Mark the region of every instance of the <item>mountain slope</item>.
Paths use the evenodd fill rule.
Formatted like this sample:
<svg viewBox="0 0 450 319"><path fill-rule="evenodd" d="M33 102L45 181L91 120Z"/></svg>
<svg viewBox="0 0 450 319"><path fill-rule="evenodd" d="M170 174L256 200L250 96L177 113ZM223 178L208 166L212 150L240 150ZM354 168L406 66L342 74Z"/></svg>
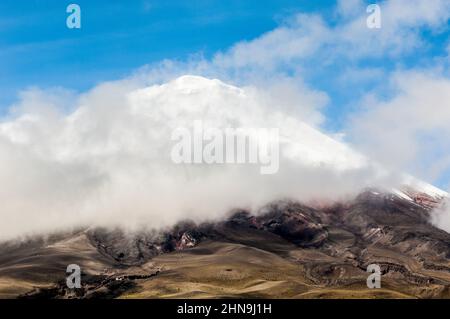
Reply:
<svg viewBox="0 0 450 319"><path fill-rule="evenodd" d="M15 247L4 245L0 248L0 283L0 292L2 297L53 298L107 298L118 297L129 298L178 297L183 298L216 297L323 298L386 297L390 298L415 297L426 298L439 297L450 298L450 235L428 223L430 209L393 194L366 191L353 200L318 209L297 202L283 201L271 203L255 216L245 211L236 212L223 222L199 224L182 223L164 233L150 232L126 234L119 230L94 229L56 236L45 241L31 241ZM65 287L65 266L70 263L78 263L83 269L83 289L73 291ZM380 265L382 272L382 289L370 289L366 288L367 266L373 263Z"/></svg>

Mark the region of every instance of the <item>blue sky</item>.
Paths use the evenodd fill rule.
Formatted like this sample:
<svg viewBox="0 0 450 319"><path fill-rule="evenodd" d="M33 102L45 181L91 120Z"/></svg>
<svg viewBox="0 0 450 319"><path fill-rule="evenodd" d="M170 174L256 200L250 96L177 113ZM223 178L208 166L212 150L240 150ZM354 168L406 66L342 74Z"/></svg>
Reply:
<svg viewBox="0 0 450 319"><path fill-rule="evenodd" d="M85 90L102 81L121 78L140 66L164 59L186 59L189 55L199 53L209 56L216 51L224 49L240 40L253 38L276 27L278 19L296 12L316 10L322 5L326 10L325 2L289 0L265 1L263 6L260 1L218 1L196 0L192 1L106 0L93 1L85 0L75 1L80 5L82 12L82 28L78 30L66 28L66 6L72 2L57 0L37 0L23 1L5 0L0 2L0 105L4 109L15 99L18 91L30 86L50 87L55 86L62 86L76 90Z"/></svg>
<svg viewBox="0 0 450 319"><path fill-rule="evenodd" d="M0 114L5 114L9 106L17 100L19 92L30 87L48 88L61 87L78 92L86 91L101 82L123 78L142 66L157 63L164 59L186 61L190 56L200 54L215 68L225 68L229 74L240 74L249 70L264 79L282 75L294 82L302 82L310 90L323 93L329 100L321 111L325 119L321 126L325 131L346 133L356 144L361 135L360 145L370 152L378 146L380 141L369 143L378 132L358 131L352 135L353 128L348 125L349 119L360 113L370 103L374 104L374 111L357 119L370 125L371 117L380 120L385 101L394 100L397 95L413 96L415 86L408 87L408 93L392 84L399 72L404 80L412 72L430 75L425 79L436 79L444 83L449 77L449 23L450 9L446 0L381 2L383 27L379 31L365 29L366 7L371 1L348 0L339 2L333 1L291 0L247 1L238 0L220 1L78 0L73 2L81 6L82 28L78 30L66 28L66 8L70 1L52 0L1 0L0 5ZM434 139L440 137L431 133L443 127L412 127L403 127L398 136L409 136L402 142L411 144L417 153L425 151L413 137L417 131ZM430 162L448 155L445 148L450 145L432 142L437 145L422 158L410 158L411 168L428 166ZM446 188L450 179L450 165L441 164L445 167L431 181ZM300 48L290 56L285 53L297 44L296 39L302 40ZM215 62L216 52L223 52L228 62ZM245 41L242 49L233 50L234 45ZM254 52L255 60L245 56L245 52ZM269 34L274 29L287 34ZM379 152L393 151L391 147ZM380 130L387 130L380 124ZM345 3L356 4L349 7Z"/></svg>
<svg viewBox="0 0 450 319"><path fill-rule="evenodd" d="M257 1L216 1L198 0L194 1L108 0L91 1L81 0L77 1L82 10L82 29L67 29L65 22L67 15L65 8L71 2L58 0L37 0L23 1L5 0L0 2L0 110L5 110L16 98L19 91L31 86L48 87L60 86L78 91L86 90L103 81L122 78L143 65L167 59L183 60L196 53L209 57L218 51L225 50L238 41L253 39L275 28L285 18L300 12L321 14L332 25L340 22L333 14L336 5L335 1L284 0ZM327 92L333 99L332 106L325 111L335 120L328 122L329 129L339 129L344 118L340 114L352 107L355 90L351 91L351 96L329 80L339 75L348 64L332 63L304 76L305 80L313 86ZM428 47L419 53L390 59L383 56L379 59L367 59L351 62L358 66L371 66L388 70L398 67L406 68L428 64L431 57L445 55L445 44L448 38L448 31L435 34L426 32ZM368 89L365 85L352 88L362 93Z"/></svg>

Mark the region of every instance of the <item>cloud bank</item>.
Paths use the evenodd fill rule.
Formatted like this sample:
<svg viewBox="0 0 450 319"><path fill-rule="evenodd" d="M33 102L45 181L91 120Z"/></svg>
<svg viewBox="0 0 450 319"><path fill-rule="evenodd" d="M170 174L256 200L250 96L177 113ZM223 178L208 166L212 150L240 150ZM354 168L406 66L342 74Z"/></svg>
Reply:
<svg viewBox="0 0 450 319"><path fill-rule="evenodd" d="M425 46L422 30L438 33L445 27L450 16L450 3L444 0L416 1L386 1L381 3L382 28L375 32L367 29L364 1L339 1L332 17L300 13L286 19L276 28L253 40L240 42L208 59L195 55L188 61L164 61L144 67L127 79L100 84L88 92L79 94L61 89L48 90L26 89L0 125L0 179L5 182L0 186L1 213L0 239L79 226L163 227L185 218L200 220L219 218L230 209L238 207L255 208L281 196L304 200L320 197L334 198L350 194L367 186L396 186L398 179L370 162L363 156L316 130L327 120L323 109L333 101L323 89L313 88L304 80L322 69L337 69L340 75L324 74L331 83L345 84L344 89L354 91L349 85L391 79L387 88L393 93L387 98L379 98L377 87L357 103L364 106L344 128L354 144L394 171L405 168L415 174L419 158L423 166L427 153L432 164L432 177L446 170L450 153L438 154L439 162L431 153L446 149L448 96L448 78L445 73L426 70L394 72L378 66L365 66L363 62L396 59L420 52ZM259 166L176 165L170 161L171 131L178 127L189 127L197 119L213 127L280 127L281 139L280 172L272 176L259 175ZM209 78L194 77L183 74L197 74Z"/></svg>
<svg viewBox="0 0 450 319"><path fill-rule="evenodd" d="M15 108L14 117L0 123L0 179L6 182L1 185L2 219L0 233L3 238L80 226L119 226L132 229L142 227L159 228L187 218L199 221L220 218L232 208L256 208L272 200L289 197L304 200L315 198L329 199L347 195L364 187L387 182L387 177L371 166L364 157L314 129L274 104L267 94L254 87L238 88L219 81L195 76L183 76L167 83L145 87L137 87L135 82L125 80L103 84L76 98L68 113L63 111L54 104L66 100L67 93L46 92L33 90L25 93ZM241 127L280 128L280 171L273 175L261 175L257 165L209 165L205 164L177 165L171 161L171 134L176 127L191 127L195 120L202 120L205 126L218 128Z"/></svg>

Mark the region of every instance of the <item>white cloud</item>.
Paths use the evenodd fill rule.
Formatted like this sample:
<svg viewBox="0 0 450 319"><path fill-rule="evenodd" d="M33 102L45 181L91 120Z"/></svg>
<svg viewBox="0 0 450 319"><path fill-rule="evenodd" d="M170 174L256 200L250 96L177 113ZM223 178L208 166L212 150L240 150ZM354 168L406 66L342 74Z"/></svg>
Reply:
<svg viewBox="0 0 450 319"><path fill-rule="evenodd" d="M398 1L385 1L380 3L382 20L382 28L374 30L367 28L366 23L367 14L365 8L360 1L339 1L336 10L339 23L332 25L321 16L312 14L299 14L285 21L283 25L253 40L240 42L227 51L217 54L213 63L223 68L261 68L265 70L272 70L285 67L296 68L309 63L311 59L322 64L333 63L342 59L359 59L369 57L396 56L401 54L414 52L422 43L420 34L421 28L428 28L437 32L446 27L450 14L450 2L443 0L422 1L418 0L412 1L400 0Z"/></svg>
<svg viewBox="0 0 450 319"><path fill-rule="evenodd" d="M0 187L1 214L0 235L5 238L36 232L43 232L81 225L108 225L161 227L185 218L201 220L219 217L229 209L236 207L256 207L271 200L286 196L303 199L320 196L342 196L364 187L397 182L368 164L365 158L310 127L323 123L322 108L330 102L327 94L309 87L302 81L304 73L326 65L376 57L397 56L414 51L422 45L420 31L423 26L438 32L445 25L450 15L449 1L422 1L390 1L381 3L383 21L381 30L371 30L366 27L366 11L360 12L340 1L336 11L340 23L332 24L319 15L299 14L286 21L279 27L253 40L238 43L228 50L215 55L211 61L197 56L186 62L166 61L145 67L128 79L102 84L79 96L63 90L48 92L35 89L24 92L12 115L0 124L0 179L7 182ZM429 148L422 141L425 133L433 136L438 149L448 149L448 106L450 87L447 79L440 75L414 73L397 73L392 83L394 98L384 101L373 97L367 112L358 115L352 127L353 139L376 159L395 167L404 167L414 162ZM188 167L176 166L169 161L171 129L188 125L201 118L213 127L279 127L282 132L282 152L279 175L261 176L258 168L204 166ZM355 68L346 71L354 83L364 78L383 75L380 70ZM240 87L232 87L213 80L191 77L173 79L182 74L199 74L212 78L217 77ZM433 170L434 175L447 168L446 161L441 161Z"/></svg>
<svg viewBox="0 0 450 319"><path fill-rule="evenodd" d="M366 110L354 116L352 124L353 136L354 141L370 155L385 163L391 163L397 168L419 169L421 163L426 163L432 149L444 150L449 149L450 125L450 79L432 72L407 71L397 73L392 77L390 85L393 97L385 100L371 99L366 99L364 104ZM429 171L422 175L431 175Z"/></svg>
<svg viewBox="0 0 450 319"><path fill-rule="evenodd" d="M386 167L398 171L408 171L412 174L430 182L439 177L448 174L450 169L450 79L436 71L420 71L397 72L391 79L391 88L393 96L384 100L380 100L372 98L366 99L366 110L355 115L350 126L353 142L368 156L380 162ZM447 209L438 209L433 216L433 222L442 229L449 230L450 212L447 205Z"/></svg>
<svg viewBox="0 0 450 319"><path fill-rule="evenodd" d="M16 117L0 124L0 179L7 182L0 186L0 199L2 203L0 231L2 238L84 225L135 227L163 227L185 218L200 220L218 218L230 209L238 207L257 207L271 200L287 197L305 199L344 196L367 186L385 182L384 178L366 162L365 158L352 151L348 147L329 138L289 114L283 107L277 108L269 94L253 87L240 89L220 82L199 77L186 76L164 84L140 88L135 81L128 80L103 84L77 98L73 112L41 112L43 106L36 101L53 101L53 92L48 99L43 91L23 94ZM280 128L281 143L280 170L276 175L260 175L258 166L214 165L175 165L170 160L172 130L178 127L191 127L194 121L201 119L206 126L222 128L231 127L245 127ZM315 103L306 93L304 101L298 101L298 105Z"/></svg>
<svg viewBox="0 0 450 319"><path fill-rule="evenodd" d="M308 57L315 53L327 40L331 36L330 31L320 16L299 14L285 24L251 41L241 42L235 45L229 50L224 53L220 53L215 56L213 63L221 67L228 68L260 67L264 69L274 69L284 63L292 63L295 59L299 59Z"/></svg>

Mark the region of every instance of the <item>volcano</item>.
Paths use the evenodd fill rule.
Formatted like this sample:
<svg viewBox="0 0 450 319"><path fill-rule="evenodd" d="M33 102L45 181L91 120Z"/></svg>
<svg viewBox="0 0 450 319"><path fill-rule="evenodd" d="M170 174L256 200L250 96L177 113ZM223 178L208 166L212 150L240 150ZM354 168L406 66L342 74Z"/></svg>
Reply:
<svg viewBox="0 0 450 319"><path fill-rule="evenodd" d="M0 175L6 180L19 176L29 177L15 180L3 191L0 232L0 298L350 298L450 298L450 234L430 222L448 193L402 173L393 187L383 182L390 173L343 143L335 140L285 112L273 112L255 92L200 77L184 76L165 84L123 92L118 89L119 98L108 100L108 107L94 104L103 94L87 95L75 111L53 123L40 116L25 115L18 119L0 124L0 136L9 148L1 149ZM223 165L181 166L167 162L171 129L188 126L201 117L205 126L222 128L233 124L238 127L280 127L280 171L266 178L249 168ZM66 285L67 266L73 264L81 267L81 287L73 289ZM381 271L381 287L372 289L367 287L368 265L377 264ZM326 196L332 191L350 196ZM225 216L219 212L225 207L232 207ZM130 230L129 224L143 225ZM212 105L222 106L212 111Z"/></svg>

